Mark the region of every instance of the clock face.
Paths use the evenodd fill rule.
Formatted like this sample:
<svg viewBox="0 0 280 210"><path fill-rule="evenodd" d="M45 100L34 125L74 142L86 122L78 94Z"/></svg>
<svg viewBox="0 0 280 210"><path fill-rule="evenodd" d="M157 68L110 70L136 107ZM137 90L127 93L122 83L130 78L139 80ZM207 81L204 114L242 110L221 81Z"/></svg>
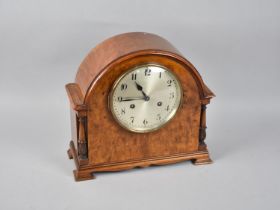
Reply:
<svg viewBox="0 0 280 210"><path fill-rule="evenodd" d="M109 102L111 111L114 117L121 126L131 131L140 133L152 131L158 129L167 123L175 114L180 105L182 95L182 91L180 83L176 76L168 69L162 66L152 64L148 64L129 70L121 76L115 83L109 97Z"/></svg>

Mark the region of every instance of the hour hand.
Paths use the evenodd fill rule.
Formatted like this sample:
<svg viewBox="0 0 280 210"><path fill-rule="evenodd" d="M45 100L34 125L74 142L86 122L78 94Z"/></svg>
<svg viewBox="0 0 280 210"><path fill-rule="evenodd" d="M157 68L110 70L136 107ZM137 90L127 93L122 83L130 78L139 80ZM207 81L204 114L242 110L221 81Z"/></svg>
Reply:
<svg viewBox="0 0 280 210"><path fill-rule="evenodd" d="M144 88L135 81L136 86L138 91L142 91L143 89Z"/></svg>
<svg viewBox="0 0 280 210"><path fill-rule="evenodd" d="M143 87L140 85L135 81L136 86L138 91L141 91L144 97L144 100L147 101L149 100L149 95L148 97L144 91L143 92Z"/></svg>
<svg viewBox="0 0 280 210"><path fill-rule="evenodd" d="M122 97L120 101L119 99L120 102L124 101L128 101L141 100L145 100L145 98L143 97Z"/></svg>

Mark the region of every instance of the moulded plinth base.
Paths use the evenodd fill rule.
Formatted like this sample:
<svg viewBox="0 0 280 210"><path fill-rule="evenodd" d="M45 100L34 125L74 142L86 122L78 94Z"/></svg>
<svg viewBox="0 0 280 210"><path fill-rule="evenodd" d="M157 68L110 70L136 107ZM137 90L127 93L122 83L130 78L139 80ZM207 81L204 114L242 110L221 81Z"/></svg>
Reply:
<svg viewBox="0 0 280 210"><path fill-rule="evenodd" d="M93 174L94 172L117 171L126 170L134 168L142 168L151 166L156 165L163 165L175 163L180 162L187 160L191 160L194 165L200 165L213 163L209 156L209 153L206 147L200 148L201 150L195 152L182 154L178 154L169 156L161 157L157 157L139 160L114 163L103 164L97 165L90 165L87 160L78 158L75 147L73 141L70 142L70 148L67 152L69 159L74 159L77 169L73 171L75 180L80 181L92 179L96 178Z"/></svg>

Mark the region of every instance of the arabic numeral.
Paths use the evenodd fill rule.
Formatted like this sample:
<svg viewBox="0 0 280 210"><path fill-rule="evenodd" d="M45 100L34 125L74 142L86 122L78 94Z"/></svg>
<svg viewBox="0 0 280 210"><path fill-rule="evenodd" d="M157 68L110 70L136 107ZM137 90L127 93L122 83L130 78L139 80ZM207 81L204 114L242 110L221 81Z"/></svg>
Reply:
<svg viewBox="0 0 280 210"><path fill-rule="evenodd" d="M151 74L151 69L147 68L145 70L145 76L150 76Z"/></svg>
<svg viewBox="0 0 280 210"><path fill-rule="evenodd" d="M137 76L137 74L135 73L133 73L131 74L132 80L136 80Z"/></svg>
<svg viewBox="0 0 280 210"><path fill-rule="evenodd" d="M160 120L161 120L161 115L159 114L157 114L157 118L155 119Z"/></svg>
<svg viewBox="0 0 280 210"><path fill-rule="evenodd" d="M121 84L121 91L122 91L126 90L128 86L126 85L128 84Z"/></svg>
<svg viewBox="0 0 280 210"><path fill-rule="evenodd" d="M149 122L145 119L144 118L143 124L146 126L148 123Z"/></svg>
<svg viewBox="0 0 280 210"><path fill-rule="evenodd" d="M167 86L170 87L172 83L172 80L167 80Z"/></svg>
<svg viewBox="0 0 280 210"><path fill-rule="evenodd" d="M169 96L169 99L173 99L175 96L174 92L171 92Z"/></svg>
<svg viewBox="0 0 280 210"><path fill-rule="evenodd" d="M166 108L166 111L169 111L170 109L169 104Z"/></svg>
<svg viewBox="0 0 280 210"><path fill-rule="evenodd" d="M130 119L131 121L129 122L134 123L134 119L136 119L134 117L130 117Z"/></svg>

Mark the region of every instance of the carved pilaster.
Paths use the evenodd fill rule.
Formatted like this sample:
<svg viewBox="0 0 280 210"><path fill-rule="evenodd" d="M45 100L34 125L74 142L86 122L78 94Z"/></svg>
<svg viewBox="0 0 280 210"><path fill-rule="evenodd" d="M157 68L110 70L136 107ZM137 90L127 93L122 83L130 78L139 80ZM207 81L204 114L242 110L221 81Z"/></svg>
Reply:
<svg viewBox="0 0 280 210"><path fill-rule="evenodd" d="M205 141L204 143L206 136L206 127L207 129L206 122L206 108L207 108L205 104L202 104L201 107L201 118L200 122L199 137L199 145L202 146L206 146Z"/></svg>
<svg viewBox="0 0 280 210"><path fill-rule="evenodd" d="M87 159L88 155L87 145L86 130L86 117L84 116L80 117L78 117L79 126L78 135L78 156L82 159Z"/></svg>

